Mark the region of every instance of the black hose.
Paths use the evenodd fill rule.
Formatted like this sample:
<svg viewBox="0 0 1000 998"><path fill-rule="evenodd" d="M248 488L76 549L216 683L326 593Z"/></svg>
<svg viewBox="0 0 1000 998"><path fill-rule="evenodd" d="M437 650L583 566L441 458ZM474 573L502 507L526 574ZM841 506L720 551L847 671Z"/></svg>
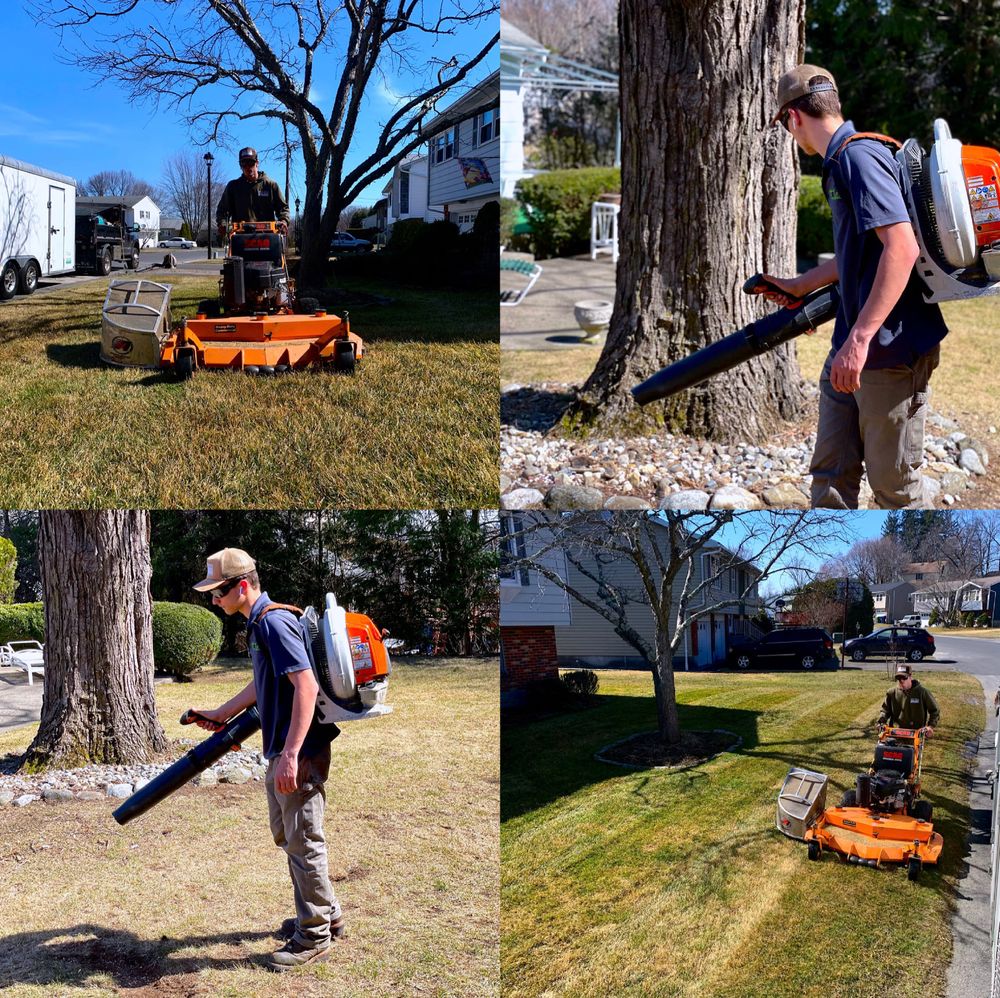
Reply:
<svg viewBox="0 0 1000 998"><path fill-rule="evenodd" d="M631 390L639 406L670 396L704 381L758 355L771 350L835 317L839 304L839 290L835 284L813 291L796 308L783 308L664 368Z"/></svg>
<svg viewBox="0 0 1000 998"><path fill-rule="evenodd" d="M219 731L192 749L184 756L131 796L113 812L113 817L121 826L147 811L210 766L261 728L261 722L256 706L252 707L226 722Z"/></svg>

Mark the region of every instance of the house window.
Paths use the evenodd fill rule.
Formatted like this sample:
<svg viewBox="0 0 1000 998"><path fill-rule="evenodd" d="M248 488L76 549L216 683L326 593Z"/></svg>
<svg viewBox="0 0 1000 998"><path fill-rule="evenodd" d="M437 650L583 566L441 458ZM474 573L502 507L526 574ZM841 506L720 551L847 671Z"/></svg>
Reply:
<svg viewBox="0 0 1000 998"><path fill-rule="evenodd" d="M473 137L475 145L481 145L489 142L499 135L499 108L492 108L476 115L473 124Z"/></svg>
<svg viewBox="0 0 1000 998"><path fill-rule="evenodd" d="M433 139L433 161L437 164L453 158L455 154L457 143L457 128L452 128Z"/></svg>
<svg viewBox="0 0 1000 998"><path fill-rule="evenodd" d="M409 187L410 175L408 170L400 173L400 191L399 200L400 214L403 215L409 213Z"/></svg>
<svg viewBox="0 0 1000 998"><path fill-rule="evenodd" d="M529 585L529 577L527 569L523 567L516 568L513 562L525 558L525 547L523 533L523 522L520 516L503 514L500 518L500 542L499 575L501 582L506 581L523 586Z"/></svg>

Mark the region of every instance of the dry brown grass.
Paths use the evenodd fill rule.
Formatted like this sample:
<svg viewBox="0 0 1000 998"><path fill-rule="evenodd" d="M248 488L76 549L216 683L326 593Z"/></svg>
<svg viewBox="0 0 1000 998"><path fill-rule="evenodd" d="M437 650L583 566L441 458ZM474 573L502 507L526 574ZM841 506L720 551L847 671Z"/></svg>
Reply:
<svg viewBox="0 0 1000 998"><path fill-rule="evenodd" d="M393 303L350 308L352 325L370 348L354 377L311 371L277 379L254 378L231 372L206 372L180 385L152 372L109 368L99 361L100 312L105 282L94 281L2 305L0 314L0 502L11 508L78 506L243 507L268 508L307 505L356 507L496 506L498 494L497 308L495 295L378 287ZM217 294L216 279L172 277L174 315L192 314L199 300Z"/></svg>
<svg viewBox="0 0 1000 998"><path fill-rule="evenodd" d="M499 767L498 662L455 659L398 664L390 687L395 713L377 721L347 725L334 746L326 824L332 875L348 921L348 939L336 944L329 962L278 976L264 969L260 960L282 944L272 933L295 911L284 856L270 841L263 785L186 787L123 829L110 818L114 803L37 803L23 809L5 808L0 861L0 920L5 938L0 954L0 987L12 998L58 994L214 995L251 996L292 995L494 995L498 989ZM188 735L175 721L186 706L215 704L247 682L248 670L228 667L200 673L193 685L157 686L158 708L169 737ZM0 748L10 751L26 746L35 728L31 726L4 733Z"/></svg>

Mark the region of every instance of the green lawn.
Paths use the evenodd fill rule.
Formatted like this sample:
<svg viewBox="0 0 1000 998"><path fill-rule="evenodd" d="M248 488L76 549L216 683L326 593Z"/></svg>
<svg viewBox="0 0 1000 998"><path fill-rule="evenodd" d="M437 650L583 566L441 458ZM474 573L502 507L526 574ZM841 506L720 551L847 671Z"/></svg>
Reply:
<svg viewBox="0 0 1000 998"><path fill-rule="evenodd" d="M359 285L345 286L353 330L363 337L369 351L352 378L316 371L271 380L229 372L202 372L188 383L175 383L154 372L110 368L99 360L100 312L107 282L98 280L0 305L0 503L10 508L145 506L180 508L337 505L351 508L489 507L498 504L498 320L495 294ZM170 277L154 271L151 277L174 284L173 317L194 313L198 300L217 295L217 278ZM390 297L389 304L351 302L350 295L360 290Z"/></svg>
<svg viewBox="0 0 1000 998"><path fill-rule="evenodd" d="M905 871L854 868L831 856L812 864L803 845L779 834L774 827L777 791L791 765L824 771L831 777L830 804L867 765L874 739L870 728L887 685L880 674L850 669L835 673L679 674L677 679L682 725L691 730L726 728L743 737L742 747L688 770L629 770L594 761L596 750L632 733L656 727L651 680L644 672L601 672L597 707L542 721L504 728L502 746L501 881L501 978L505 996L632 995L696 998L770 998L841 995L933 998L942 994L951 949L950 896L961 861L968 824L965 742L980 731L984 718L981 686L964 674L936 672L927 677L945 718L925 755L924 788L946 845L939 868L927 867L919 883L907 882Z"/></svg>
<svg viewBox="0 0 1000 998"><path fill-rule="evenodd" d="M263 783L182 788L124 828L110 818L118 801L35 803L23 808L2 806L0 916L5 944L0 950L0 989L7 998L71 995L354 996L387 998L410 995L486 998L498 992L499 673L497 659L397 659L389 689L392 715L346 725L334 745L325 825L331 874L347 920L348 938L336 944L328 962L280 976L265 970L263 959L282 944L274 933L295 908L284 854L271 841ZM193 683L156 685L158 713L169 738L207 738L207 733L177 724L184 708L216 706L246 684L251 673L247 664L227 662L197 673ZM34 724L0 735L0 753L23 751L35 732ZM260 751L259 733L246 746Z"/></svg>

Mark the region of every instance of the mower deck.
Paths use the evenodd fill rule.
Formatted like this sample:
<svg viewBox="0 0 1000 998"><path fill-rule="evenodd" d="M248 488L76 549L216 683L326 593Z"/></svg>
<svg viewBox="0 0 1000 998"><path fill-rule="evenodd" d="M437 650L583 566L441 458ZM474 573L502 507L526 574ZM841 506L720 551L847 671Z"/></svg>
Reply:
<svg viewBox="0 0 1000 998"><path fill-rule="evenodd" d="M808 844L816 843L820 849L831 849L856 862L878 865L885 863L906 863L915 855L923 863L937 863L943 847L943 837L932 830L934 824L905 815L881 815L862 807L834 807L826 809L813 826L806 831L804 838Z"/></svg>

